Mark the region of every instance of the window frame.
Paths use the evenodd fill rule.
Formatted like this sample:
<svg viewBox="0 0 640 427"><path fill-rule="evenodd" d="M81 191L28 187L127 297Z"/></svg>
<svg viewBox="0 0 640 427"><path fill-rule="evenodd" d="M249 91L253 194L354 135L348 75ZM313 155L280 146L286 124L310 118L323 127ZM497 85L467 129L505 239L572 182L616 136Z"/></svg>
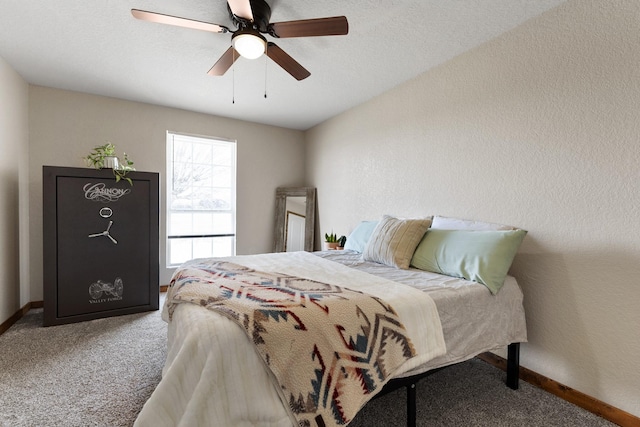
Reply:
<svg viewBox="0 0 640 427"><path fill-rule="evenodd" d="M232 238L231 247L231 255L236 255L237 215L236 207L237 189L237 141L224 138L177 132L166 130L166 192L166 205L165 209L166 221L166 249L165 264L166 268L175 268L183 262L171 263L171 240L191 239L192 251L190 259L194 258L193 253L193 246L195 239L200 239ZM231 181L229 188L231 192L230 208L225 210L215 209L172 209L174 166L174 137L189 139L194 138L193 143L228 144L232 147L231 170L230 177ZM172 213L231 213L231 233L171 233L171 227ZM211 162L212 167L217 166ZM217 256L213 254L209 256Z"/></svg>

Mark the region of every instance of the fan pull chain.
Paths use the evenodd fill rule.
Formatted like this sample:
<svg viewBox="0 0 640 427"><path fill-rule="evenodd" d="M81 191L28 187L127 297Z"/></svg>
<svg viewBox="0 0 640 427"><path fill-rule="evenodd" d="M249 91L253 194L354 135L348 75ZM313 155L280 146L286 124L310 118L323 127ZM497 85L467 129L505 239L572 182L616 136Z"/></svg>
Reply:
<svg viewBox="0 0 640 427"><path fill-rule="evenodd" d="M268 44L265 48L265 89L264 97L266 100L267 96L267 70L268 66L267 55Z"/></svg>
<svg viewBox="0 0 640 427"><path fill-rule="evenodd" d="M232 66L232 104L235 104L235 59L236 61L235 54L235 48L232 52L232 59L233 57Z"/></svg>

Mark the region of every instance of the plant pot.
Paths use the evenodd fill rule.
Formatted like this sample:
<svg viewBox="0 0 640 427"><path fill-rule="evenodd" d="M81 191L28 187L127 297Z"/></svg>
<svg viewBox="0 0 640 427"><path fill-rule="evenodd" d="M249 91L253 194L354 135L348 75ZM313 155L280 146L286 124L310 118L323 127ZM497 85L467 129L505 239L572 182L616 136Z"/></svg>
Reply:
<svg viewBox="0 0 640 427"><path fill-rule="evenodd" d="M118 157L114 156L105 156L103 160L103 168L108 169L118 169L119 167L119 161Z"/></svg>
<svg viewBox="0 0 640 427"><path fill-rule="evenodd" d="M325 250L336 250L337 246L338 248L338 243L336 242L324 242L325 246Z"/></svg>

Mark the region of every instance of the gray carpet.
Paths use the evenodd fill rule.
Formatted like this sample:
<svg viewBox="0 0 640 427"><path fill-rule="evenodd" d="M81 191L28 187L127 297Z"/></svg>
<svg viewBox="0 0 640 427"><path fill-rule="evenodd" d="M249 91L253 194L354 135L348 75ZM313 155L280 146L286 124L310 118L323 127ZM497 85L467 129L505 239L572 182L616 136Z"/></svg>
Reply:
<svg viewBox="0 0 640 427"><path fill-rule="evenodd" d="M131 426L142 406L160 379L166 351L166 325L160 318L158 311L45 328L41 327L43 310L32 310L0 337L0 427L37 426ZM479 360L472 360L435 373L420 382L418 388L418 426L577 426L613 426L613 424L521 381L520 391L512 391L505 386L503 372ZM369 403L349 426L355 427L388 426L402 426L406 423L405 406L405 389L381 397Z"/></svg>

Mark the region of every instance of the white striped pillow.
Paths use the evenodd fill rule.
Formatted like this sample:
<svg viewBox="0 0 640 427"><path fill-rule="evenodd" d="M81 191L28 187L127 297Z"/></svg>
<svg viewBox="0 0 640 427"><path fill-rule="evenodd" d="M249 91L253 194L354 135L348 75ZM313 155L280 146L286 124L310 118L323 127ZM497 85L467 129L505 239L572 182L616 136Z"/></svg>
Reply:
<svg viewBox="0 0 640 427"><path fill-rule="evenodd" d="M408 269L414 252L430 225L432 221L431 217L420 219L399 219L385 214L382 219L375 228L367 245L363 253L363 259L366 261L371 261L402 269Z"/></svg>

